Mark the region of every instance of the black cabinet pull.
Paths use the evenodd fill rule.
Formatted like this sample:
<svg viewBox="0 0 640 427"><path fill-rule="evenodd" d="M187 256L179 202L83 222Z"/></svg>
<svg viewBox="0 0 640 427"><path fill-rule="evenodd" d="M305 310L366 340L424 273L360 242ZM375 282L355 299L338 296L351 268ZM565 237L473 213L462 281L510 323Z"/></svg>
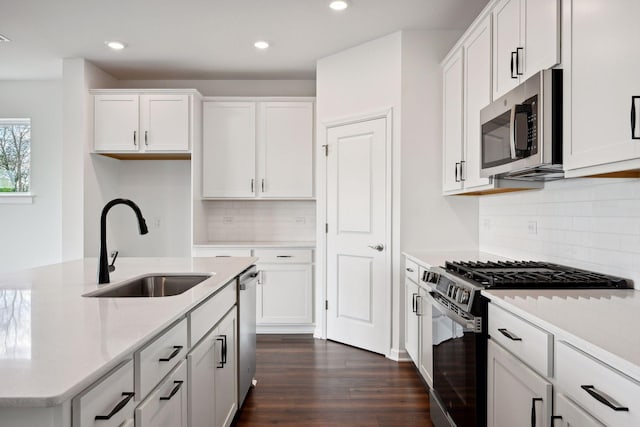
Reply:
<svg viewBox="0 0 640 427"><path fill-rule="evenodd" d="M517 76L522 76L523 74L524 73L520 71L520 53L523 52L523 48L522 47L518 47L516 50L516 65L515 67Z"/></svg>
<svg viewBox="0 0 640 427"><path fill-rule="evenodd" d="M417 293L413 293L412 296L412 311L413 313L417 313L417 309L416 302Z"/></svg>
<svg viewBox="0 0 640 427"><path fill-rule="evenodd" d="M558 420L562 420L562 416L554 415L552 416L551 417L551 426L554 427L555 425L555 420L560 419Z"/></svg>
<svg viewBox="0 0 640 427"><path fill-rule="evenodd" d="M640 98L640 96L632 96L631 115L630 119L631 123L631 135L632 139L640 139L640 135L636 135L636 121L637 117L636 110L636 100Z"/></svg>
<svg viewBox="0 0 640 427"><path fill-rule="evenodd" d="M415 270L411 268L407 267L406 270L407 271L411 273L413 273Z"/></svg>
<svg viewBox="0 0 640 427"><path fill-rule="evenodd" d="M174 350L168 357L159 359L160 362L167 362L171 360L178 355L183 348L183 346L173 346Z"/></svg>
<svg viewBox="0 0 640 427"><path fill-rule="evenodd" d="M221 335L215 339L217 340L215 341L219 341L222 343L221 350L221 359L220 364L216 367L219 368L224 368L224 366L227 362L227 336L225 335Z"/></svg>
<svg viewBox="0 0 640 427"><path fill-rule="evenodd" d="M114 415L124 408L132 398L136 395L132 392L123 392L122 395L124 397L111 411L108 415L99 415L95 416L95 420L107 420L111 419Z"/></svg>
<svg viewBox="0 0 640 427"><path fill-rule="evenodd" d="M144 138L145 146L148 146L148 131L145 130Z"/></svg>
<svg viewBox="0 0 640 427"><path fill-rule="evenodd" d="M522 341L522 338L519 337L515 335L511 332L509 331L505 328L499 328L498 331L506 337L513 341Z"/></svg>
<svg viewBox="0 0 640 427"><path fill-rule="evenodd" d="M464 171L463 167L466 162L467 161L461 161L460 164L460 179L463 183L466 179L464 176Z"/></svg>
<svg viewBox="0 0 640 427"><path fill-rule="evenodd" d="M601 392L598 392L593 385L581 385L581 388L594 398L603 404L615 411L624 411L628 412L630 408L621 406L620 404L616 402L609 396Z"/></svg>
<svg viewBox="0 0 640 427"><path fill-rule="evenodd" d="M280 258L292 258L292 256L290 255L278 255L275 257Z"/></svg>
<svg viewBox="0 0 640 427"><path fill-rule="evenodd" d="M175 386L174 387L168 396L162 396L161 395L160 400L170 400L174 395L178 393L183 384L183 381L174 381Z"/></svg>
<svg viewBox="0 0 640 427"><path fill-rule="evenodd" d="M516 79L518 78L517 74L515 76L514 73L515 57L517 57L517 53L518 52L514 51L512 52L511 53L511 77L512 79ZM515 71L517 72L517 70Z"/></svg>
<svg viewBox="0 0 640 427"><path fill-rule="evenodd" d="M539 401L543 401L543 399L541 398L532 398L531 415L531 427L535 427L536 425L536 410L535 403Z"/></svg>
<svg viewBox="0 0 640 427"><path fill-rule="evenodd" d="M137 146L137 142L136 139L137 135L137 131L134 130L133 135L133 140L134 146Z"/></svg>
<svg viewBox="0 0 640 427"><path fill-rule="evenodd" d="M458 168L460 164L460 162L456 162L455 165L455 182L460 182L460 181L458 177Z"/></svg>

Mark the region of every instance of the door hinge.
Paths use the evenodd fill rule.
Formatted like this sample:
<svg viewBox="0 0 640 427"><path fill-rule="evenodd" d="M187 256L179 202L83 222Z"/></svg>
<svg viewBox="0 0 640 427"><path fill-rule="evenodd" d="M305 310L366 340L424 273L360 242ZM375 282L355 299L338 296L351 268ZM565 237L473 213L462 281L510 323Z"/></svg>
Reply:
<svg viewBox="0 0 640 427"><path fill-rule="evenodd" d="M326 144L322 146L324 148L325 152L325 157L329 157L328 156L329 147L328 144Z"/></svg>
<svg viewBox="0 0 640 427"><path fill-rule="evenodd" d="M325 223L325 233L328 233L328 223Z"/></svg>
<svg viewBox="0 0 640 427"><path fill-rule="evenodd" d="M325 300L325 310L328 310L328 300Z"/></svg>

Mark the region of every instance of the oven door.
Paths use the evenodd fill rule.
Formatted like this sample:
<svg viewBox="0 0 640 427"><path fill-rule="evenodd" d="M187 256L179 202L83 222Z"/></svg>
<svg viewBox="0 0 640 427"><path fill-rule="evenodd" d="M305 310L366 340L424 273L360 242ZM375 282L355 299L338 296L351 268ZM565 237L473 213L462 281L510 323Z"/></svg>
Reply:
<svg viewBox="0 0 640 427"><path fill-rule="evenodd" d="M433 306L432 326L433 338L433 368L434 376L432 393L435 397L432 407L438 405L446 417L432 418L435 426L482 427L486 425L486 335L483 331L482 318L470 316L466 319L455 313L444 304L438 301L440 295L431 291L428 298ZM450 419L443 423L446 418Z"/></svg>

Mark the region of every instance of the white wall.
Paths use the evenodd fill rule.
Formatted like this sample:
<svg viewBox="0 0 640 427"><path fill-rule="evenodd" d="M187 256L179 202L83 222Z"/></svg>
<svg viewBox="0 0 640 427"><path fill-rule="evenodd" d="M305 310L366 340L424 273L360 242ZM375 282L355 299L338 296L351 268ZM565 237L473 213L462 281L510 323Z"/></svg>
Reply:
<svg viewBox="0 0 640 427"><path fill-rule="evenodd" d="M0 272L10 271L58 262L62 256L61 205L62 183L62 81L1 81L0 86L0 117L23 118L31 118L32 131L31 154L31 191L36 195L33 204L15 205L0 204Z"/></svg>
<svg viewBox="0 0 640 427"><path fill-rule="evenodd" d="M392 320L391 357L399 356L403 347L403 289L401 279L401 250L409 249L428 250L477 247L477 201L473 199L446 199L441 197L442 156L441 151L441 80L439 63L461 33L448 31L410 31L396 33L319 60L317 67L317 109L318 147L324 140L323 123L359 116L393 108L392 159L393 164L392 243ZM324 204L322 200L318 205L318 219L322 223ZM318 268L317 284L324 280L322 268ZM323 265L322 251L318 250L319 265ZM318 242L323 240L323 230L318 230ZM317 301L325 300L324 295L317 293Z"/></svg>
<svg viewBox="0 0 640 427"><path fill-rule="evenodd" d="M122 80L117 83L122 88L194 88L206 96L315 96L315 80Z"/></svg>
<svg viewBox="0 0 640 427"><path fill-rule="evenodd" d="M516 259L549 261L632 279L635 283L636 290L640 288L640 179L595 179L564 180L547 183L544 190L481 197L479 209L480 245L481 250Z"/></svg>

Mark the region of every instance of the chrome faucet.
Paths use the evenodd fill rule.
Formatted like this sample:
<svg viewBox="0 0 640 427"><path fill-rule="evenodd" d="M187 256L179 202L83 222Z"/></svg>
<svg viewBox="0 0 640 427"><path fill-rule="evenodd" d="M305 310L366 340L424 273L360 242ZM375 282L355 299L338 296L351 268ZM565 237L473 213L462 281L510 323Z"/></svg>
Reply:
<svg viewBox="0 0 640 427"><path fill-rule="evenodd" d="M137 217L140 234L143 235L148 233L148 229L144 218L138 206L130 200L119 198L118 199L114 199L107 203L102 210L100 224L100 248L98 274L98 283L101 284L110 283L110 278L109 273L110 271L107 256L106 233L106 219L108 211L114 206L120 204L124 204L132 208Z"/></svg>

